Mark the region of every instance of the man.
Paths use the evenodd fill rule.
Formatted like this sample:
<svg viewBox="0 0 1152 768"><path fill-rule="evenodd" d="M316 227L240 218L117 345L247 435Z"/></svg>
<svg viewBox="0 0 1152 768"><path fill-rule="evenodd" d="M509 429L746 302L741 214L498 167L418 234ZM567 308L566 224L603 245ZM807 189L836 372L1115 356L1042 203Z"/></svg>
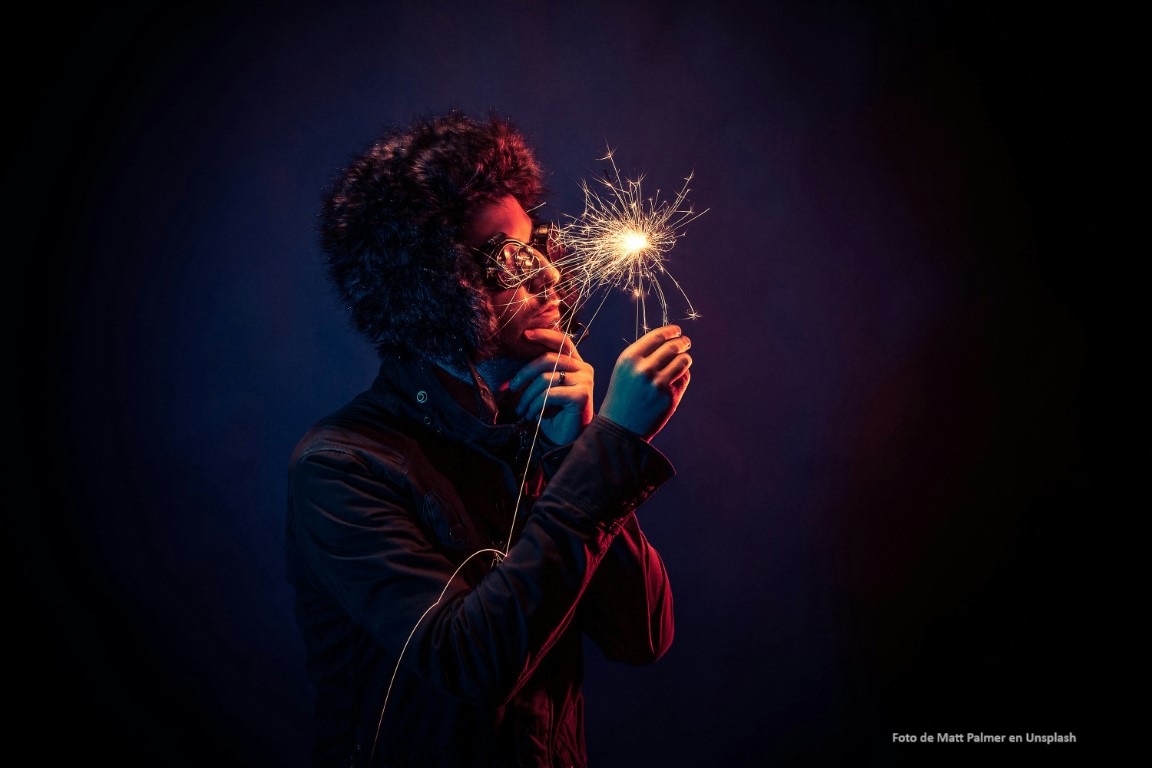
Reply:
<svg viewBox="0 0 1152 768"><path fill-rule="evenodd" d="M598 414L593 413L594 372L566 332L561 272L530 214L542 197L541 170L522 135L503 117L474 119L455 112L391 130L350 162L325 195L320 232L330 274L357 328L372 341L382 361L371 388L311 428L298 444L291 459L286 540L287 568L316 695L315 766L584 766L582 635L591 639L609 659L637 665L658 660L673 640L672 598L664 564L639 527L634 510L674 473L666 459L648 443L673 415L689 382L690 342L675 325L654 329L620 353Z"/></svg>

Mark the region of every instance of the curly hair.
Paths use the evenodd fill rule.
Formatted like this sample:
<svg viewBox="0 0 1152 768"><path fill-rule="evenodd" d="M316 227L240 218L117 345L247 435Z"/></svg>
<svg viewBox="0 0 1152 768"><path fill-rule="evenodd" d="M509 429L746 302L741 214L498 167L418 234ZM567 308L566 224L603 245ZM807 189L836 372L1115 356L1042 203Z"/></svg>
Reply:
<svg viewBox="0 0 1152 768"><path fill-rule="evenodd" d="M393 351L439 359L484 356L498 320L483 288L482 269L461 240L462 227L476 206L511 194L528 211L543 198L542 170L526 140L507 118L494 114L479 120L454 110L445 115L417 118L407 127L391 128L342 169L323 198L319 231L328 274L347 307L352 325L367 337L381 356Z"/></svg>

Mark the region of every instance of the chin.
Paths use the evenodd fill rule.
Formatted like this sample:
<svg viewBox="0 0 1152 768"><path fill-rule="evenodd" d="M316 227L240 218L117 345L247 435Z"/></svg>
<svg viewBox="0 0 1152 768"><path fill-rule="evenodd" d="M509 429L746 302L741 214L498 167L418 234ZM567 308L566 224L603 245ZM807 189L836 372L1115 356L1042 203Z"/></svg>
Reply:
<svg viewBox="0 0 1152 768"><path fill-rule="evenodd" d="M544 346L528 341L522 338L509 339L506 343L500 345L498 356L520 360L526 362L533 360L548 349Z"/></svg>

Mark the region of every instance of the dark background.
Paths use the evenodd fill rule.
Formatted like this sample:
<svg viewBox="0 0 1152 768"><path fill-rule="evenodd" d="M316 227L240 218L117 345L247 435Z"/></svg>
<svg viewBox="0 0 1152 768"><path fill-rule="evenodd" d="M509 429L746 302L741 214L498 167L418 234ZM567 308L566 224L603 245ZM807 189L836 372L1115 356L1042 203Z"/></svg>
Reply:
<svg viewBox="0 0 1152 768"><path fill-rule="evenodd" d="M959 3L521 2L234 3L72 10L41 7L9 30L5 186L9 262L19 273L9 310L13 381L9 515L9 739L52 762L108 759L117 765L304 766L312 702L281 555L287 457L305 427L368 385L377 365L325 284L314 229L320 193L334 172L387 125L452 107L509 114L531 138L548 172L553 216L580 212L578 182L604 170L597 160L610 145L623 172L668 197L692 171L691 202L708 213L690 225L667 262L702 317L683 324L693 340L694 379L679 413L656 441L680 474L639 513L676 587L677 641L660 664L640 670L609 665L590 648L587 686L589 747L594 766L859 765L1081 761L1117 739L1100 673L1109 662L1094 557L1105 490L1094 462L1104 439L1093 278L1096 83L1091 70L1098 34L1082 14ZM893 732L1076 733L1077 745L893 745ZM595 322L583 353L598 364L601 397L612 359L634 333L627 299L619 296Z"/></svg>

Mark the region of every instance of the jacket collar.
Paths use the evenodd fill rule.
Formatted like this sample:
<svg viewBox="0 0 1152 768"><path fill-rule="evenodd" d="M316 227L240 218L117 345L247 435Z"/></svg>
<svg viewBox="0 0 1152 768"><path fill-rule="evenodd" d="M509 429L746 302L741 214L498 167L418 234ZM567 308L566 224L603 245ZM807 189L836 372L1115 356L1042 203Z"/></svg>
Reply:
<svg viewBox="0 0 1152 768"><path fill-rule="evenodd" d="M384 357L369 393L386 409L405 420L420 424L450 439L479 445L498 455L517 448L524 429L524 423L498 424L496 403L485 385L477 380L470 385L465 382L453 382L447 387L442 379L450 376L432 362L422 358L394 356ZM475 414L462 406L457 397L462 395L464 399L475 397Z"/></svg>

